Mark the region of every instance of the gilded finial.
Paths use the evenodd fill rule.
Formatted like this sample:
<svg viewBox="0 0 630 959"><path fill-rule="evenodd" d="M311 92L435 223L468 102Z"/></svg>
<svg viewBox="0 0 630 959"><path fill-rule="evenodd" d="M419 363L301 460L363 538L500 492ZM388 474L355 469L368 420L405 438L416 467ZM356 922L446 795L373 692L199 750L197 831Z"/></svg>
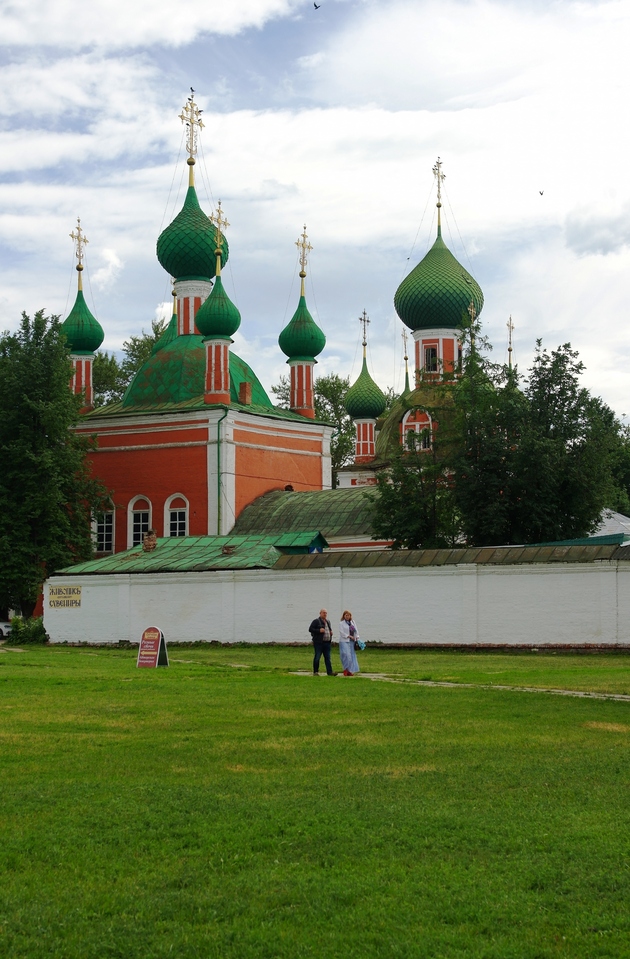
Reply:
<svg viewBox="0 0 630 959"><path fill-rule="evenodd" d="M512 369L512 353L513 349L512 344L512 336L514 328L514 324L510 315L507 323L508 333L508 361L509 369Z"/></svg>
<svg viewBox="0 0 630 959"><path fill-rule="evenodd" d="M223 213L221 206L221 200L218 200L216 212L210 215L209 219L216 226L216 243L215 254L217 258L216 272L216 276L219 276L221 272L222 239L227 228L230 225Z"/></svg>
<svg viewBox="0 0 630 959"><path fill-rule="evenodd" d="M187 162L189 166L189 185L194 186L194 178L193 169L195 162L195 158L197 151L198 133L204 126L201 116L203 110L199 109L194 100L194 89L190 87L191 93L179 116L180 120L186 125L186 149L189 155Z"/></svg>
<svg viewBox="0 0 630 959"><path fill-rule="evenodd" d="M363 312L359 318L359 322L362 324L363 330L362 347L363 345L363 357L366 358L367 334L367 327L370 322L370 320L364 308Z"/></svg>
<svg viewBox="0 0 630 959"><path fill-rule="evenodd" d="M300 295L303 297L305 295L304 282L306 275L306 265L307 267L308 254L313 248L308 239L306 231L306 224L304 224L303 232L296 242L296 245L299 250L300 274L299 274L301 281L301 291Z"/></svg>
<svg viewBox="0 0 630 959"><path fill-rule="evenodd" d="M84 268L83 265L84 247L89 242L82 229L80 217L77 217L77 225L76 232L73 230L69 235L76 246L76 255L78 262L76 268L78 272L78 289L82 291L82 278L81 274Z"/></svg>
<svg viewBox="0 0 630 959"><path fill-rule="evenodd" d="M441 233L441 193L443 180L445 179L445 175L442 171L442 162L439 156L433 167L433 173L437 182L437 204L436 204L438 212L438 233Z"/></svg>

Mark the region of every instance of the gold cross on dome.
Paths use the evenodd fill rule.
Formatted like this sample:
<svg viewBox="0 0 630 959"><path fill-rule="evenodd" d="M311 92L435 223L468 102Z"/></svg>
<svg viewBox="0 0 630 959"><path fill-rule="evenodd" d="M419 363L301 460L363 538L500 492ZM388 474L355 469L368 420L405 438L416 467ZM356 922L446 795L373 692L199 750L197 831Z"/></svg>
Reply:
<svg viewBox="0 0 630 959"><path fill-rule="evenodd" d="M76 233L74 230L69 235L76 245L76 255L79 262L78 265L82 267L84 252L83 247L88 244L89 241L83 232L81 225L80 217L77 217L77 224Z"/></svg>
<svg viewBox="0 0 630 959"><path fill-rule="evenodd" d="M359 318L359 322L363 325L363 339L362 344L365 349L367 342L367 326L369 325L370 321L365 309L364 309L362 314Z"/></svg>
<svg viewBox="0 0 630 959"><path fill-rule="evenodd" d="M308 239L306 231L306 224L304 224L303 232L296 242L296 245L299 250L299 258L301 273L305 275L307 263L308 254L313 248Z"/></svg>
<svg viewBox="0 0 630 959"><path fill-rule="evenodd" d="M443 180L445 179L445 175L442 171L442 162L439 156L436 162L433 167L433 173L436 179L437 183L437 199L438 205L441 205L441 191Z"/></svg>
<svg viewBox="0 0 630 959"><path fill-rule="evenodd" d="M405 329L403 329L401 335L403 340L404 348L404 360L407 361L408 359L408 337L407 333Z"/></svg>
<svg viewBox="0 0 630 959"><path fill-rule="evenodd" d="M510 315L508 321L506 325L508 329L508 355L509 367L511 370L512 364L512 354L513 350L512 341L512 336L514 328L514 324Z"/></svg>
<svg viewBox="0 0 630 959"><path fill-rule="evenodd" d="M225 229L230 225L223 213L221 206L221 200L219 200L217 206L217 211L209 216L209 220L216 226L217 232L217 245L220 246L221 239L225 232Z"/></svg>
<svg viewBox="0 0 630 959"><path fill-rule="evenodd" d="M200 110L194 100L194 91L191 86L191 94L183 108L179 118L187 126L186 141L186 148L189 155L192 159L196 155L197 151L197 143L198 131L204 127L204 123L201 119L201 114L204 110Z"/></svg>
<svg viewBox="0 0 630 959"><path fill-rule="evenodd" d="M475 305L473 300L471 299L470 303L467 310L471 319L471 324L475 325L474 324L476 317L476 310Z"/></svg>

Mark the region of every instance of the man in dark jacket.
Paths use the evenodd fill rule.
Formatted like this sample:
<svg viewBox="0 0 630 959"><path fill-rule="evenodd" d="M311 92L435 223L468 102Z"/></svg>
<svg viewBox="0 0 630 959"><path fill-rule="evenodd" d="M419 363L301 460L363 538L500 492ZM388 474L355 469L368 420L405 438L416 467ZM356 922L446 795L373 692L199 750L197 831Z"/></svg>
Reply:
<svg viewBox="0 0 630 959"><path fill-rule="evenodd" d="M327 617L327 611L323 608L320 612L319 617L313 620L309 627L309 631L311 635L314 647L313 674L318 676L321 657L323 653L327 675L333 676L338 674L333 672L331 660L332 626Z"/></svg>

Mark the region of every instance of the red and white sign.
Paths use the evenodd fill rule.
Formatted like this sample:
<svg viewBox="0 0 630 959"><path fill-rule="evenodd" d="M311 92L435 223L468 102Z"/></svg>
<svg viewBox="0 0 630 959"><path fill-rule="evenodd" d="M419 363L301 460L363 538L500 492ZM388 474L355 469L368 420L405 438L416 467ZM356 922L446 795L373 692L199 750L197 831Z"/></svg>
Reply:
<svg viewBox="0 0 630 959"><path fill-rule="evenodd" d="M164 635L161 630L156 627L149 627L143 632L140 644L137 662L137 668L155 668L158 666L168 666L168 657Z"/></svg>

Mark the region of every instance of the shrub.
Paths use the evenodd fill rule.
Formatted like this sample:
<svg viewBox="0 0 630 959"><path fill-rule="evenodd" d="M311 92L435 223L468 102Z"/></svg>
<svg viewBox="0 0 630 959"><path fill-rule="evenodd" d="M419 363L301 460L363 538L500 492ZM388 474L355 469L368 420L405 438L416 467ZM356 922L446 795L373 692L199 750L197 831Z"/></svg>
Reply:
<svg viewBox="0 0 630 959"><path fill-rule="evenodd" d="M27 619L18 616L11 619L11 632L6 641L7 645L45 644L49 642L49 638L45 630L43 622L43 617L35 617Z"/></svg>

